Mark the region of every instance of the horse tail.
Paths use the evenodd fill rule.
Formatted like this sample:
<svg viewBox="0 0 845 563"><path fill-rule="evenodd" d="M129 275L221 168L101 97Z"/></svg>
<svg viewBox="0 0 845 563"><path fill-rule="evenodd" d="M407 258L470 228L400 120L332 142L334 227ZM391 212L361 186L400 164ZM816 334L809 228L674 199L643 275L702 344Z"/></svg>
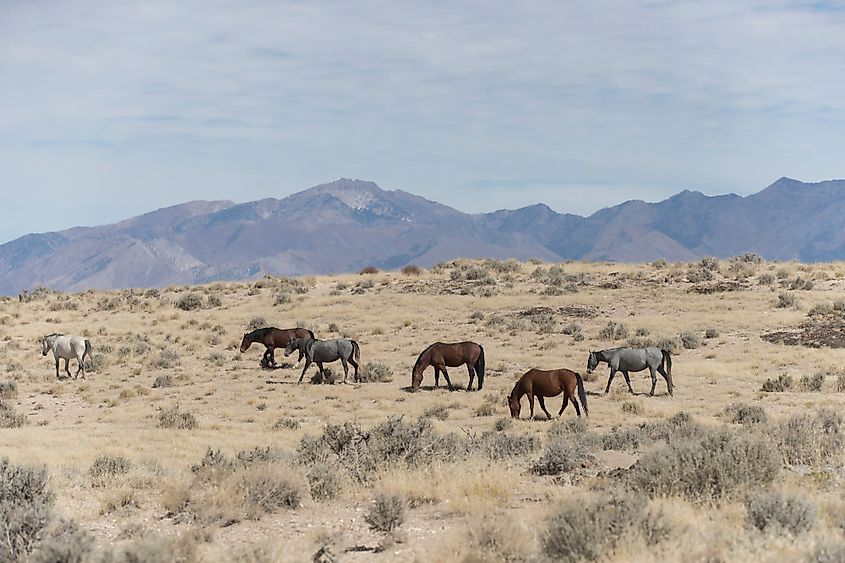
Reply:
<svg viewBox="0 0 845 563"><path fill-rule="evenodd" d="M83 354L83 360L86 355L87 355L89 360L93 361L92 356L92 346L90 342L90 340L86 339L85 338L84 343L85 348Z"/></svg>
<svg viewBox="0 0 845 563"><path fill-rule="evenodd" d="M353 351L352 356L356 362L360 359L360 349L359 345L356 340L351 340Z"/></svg>
<svg viewBox="0 0 845 563"><path fill-rule="evenodd" d="M315 335L313 331L309 329L306 329L307 333L309 334L309 338L314 339L315 339Z"/></svg>
<svg viewBox="0 0 845 563"><path fill-rule="evenodd" d="M480 352L474 368L478 377L478 389L481 390L483 386L485 370L485 354L483 346L479 345Z"/></svg>
<svg viewBox="0 0 845 563"><path fill-rule="evenodd" d="M580 374L576 373L577 390L580 401L585 413L585 416L589 416L587 402L587 398L584 385L583 380Z"/></svg>
<svg viewBox="0 0 845 563"><path fill-rule="evenodd" d="M670 352L662 349L663 362L668 375L671 380L672 373L672 361Z"/></svg>

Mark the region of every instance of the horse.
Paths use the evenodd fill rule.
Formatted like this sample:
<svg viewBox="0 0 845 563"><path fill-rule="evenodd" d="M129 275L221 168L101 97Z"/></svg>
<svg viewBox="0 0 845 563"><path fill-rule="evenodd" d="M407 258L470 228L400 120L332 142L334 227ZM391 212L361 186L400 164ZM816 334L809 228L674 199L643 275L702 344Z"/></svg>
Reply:
<svg viewBox="0 0 845 563"><path fill-rule="evenodd" d="M474 342L466 341L458 343L445 343L437 342L429 346L420 353L412 369L412 389L418 390L423 378L423 373L430 365L434 366L435 374L435 387L439 387L439 376L442 371L451 392L453 388L446 367L457 367L466 363L469 376L467 391L471 391L473 380L477 373L478 379L477 390L482 391L485 371L485 358L484 347Z"/></svg>
<svg viewBox="0 0 845 563"><path fill-rule="evenodd" d="M581 416L578 400L576 398L576 390L586 417L588 414L587 399L583 381L580 374L567 369L546 370L530 369L517 382L508 398L511 416L518 419L521 411L520 401L523 395L528 395L530 410L530 419L534 418L534 396L538 398L540 406L549 419L553 418L546 408L544 402L544 397L555 397L563 392L563 402L558 416L562 415L570 400L574 405L577 416Z"/></svg>
<svg viewBox="0 0 845 563"><path fill-rule="evenodd" d="M639 349L617 348L604 350L595 352L591 351L587 363L587 372L591 373L602 361L610 366L610 373L605 392L609 392L610 386L616 372L620 370L625 378L630 393L634 394L629 378L628 371L636 372L648 368L651 376L652 386L649 395L654 396L656 384L656 371L662 375L666 382L669 395L673 396L673 385L671 372L672 366L671 354L666 350L656 347L649 347Z"/></svg>
<svg viewBox="0 0 845 563"><path fill-rule="evenodd" d="M84 365L84 360L86 355L91 359L92 347L89 340L79 336L67 336L62 334L54 333L45 337L42 341L42 356L46 356L51 349L54 355L57 378L61 379L59 372L59 362L60 358L65 359L65 369L68 378L70 378L69 363L70 359L76 358L78 363L78 369L73 379L77 379L81 371L83 379L85 378Z"/></svg>
<svg viewBox="0 0 845 563"><path fill-rule="evenodd" d="M275 327L267 327L265 328L260 328L248 333L244 333L240 347L240 352L243 353L248 349L252 343L259 343L265 345L266 349L261 361L262 366L272 367L276 365L274 354L274 348L285 348L292 338L315 338L314 333L310 330L303 328L299 328L279 329ZM303 357L303 353L301 351L299 357L294 367L298 366Z"/></svg>
<svg viewBox="0 0 845 563"><path fill-rule="evenodd" d="M348 339L341 339L326 341L310 338L294 338L286 345L284 355L288 356L295 350L299 350L300 354L304 354L306 361L298 382L301 383L305 373L312 362L317 364L320 374L324 377L323 363L333 362L340 359L344 369L343 383L347 383L348 369L347 362L354 367L354 382L360 382L358 371L360 355L360 347L356 341Z"/></svg>

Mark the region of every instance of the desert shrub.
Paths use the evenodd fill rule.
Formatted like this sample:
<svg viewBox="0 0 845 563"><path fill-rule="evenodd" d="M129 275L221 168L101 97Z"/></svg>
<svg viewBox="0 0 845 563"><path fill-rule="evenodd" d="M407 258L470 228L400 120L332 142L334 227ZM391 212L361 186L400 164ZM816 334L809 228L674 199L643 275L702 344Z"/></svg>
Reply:
<svg viewBox="0 0 845 563"><path fill-rule="evenodd" d="M713 280L715 276L712 270L699 267L697 268L692 268L688 271L686 275L687 279L690 283L699 283Z"/></svg>
<svg viewBox="0 0 845 563"><path fill-rule="evenodd" d="M492 460L505 459L515 457L523 457L535 451L539 448L539 442L535 436L529 435L520 435L494 431L484 433L481 438L475 441L474 445L474 449L486 457Z"/></svg>
<svg viewBox="0 0 845 563"><path fill-rule="evenodd" d="M26 422L26 416L18 414L14 411L13 407L0 398L0 428L17 428L23 426Z"/></svg>
<svg viewBox="0 0 845 563"><path fill-rule="evenodd" d="M812 415L804 413L793 415L784 420L779 421L776 427L776 431L771 433L773 440L785 463L792 465L822 465L838 459L842 452L845 445L845 434L843 434L843 420L841 416L831 410L822 410Z"/></svg>
<svg viewBox="0 0 845 563"><path fill-rule="evenodd" d="M137 540L119 547L114 547L104 552L101 557L99 563L143 563L166 562L180 562L199 561L198 548L200 541L200 532L185 533L169 538L162 538L159 534Z"/></svg>
<svg viewBox="0 0 845 563"><path fill-rule="evenodd" d="M574 322L572 322L565 325L561 328L561 333L572 336L575 341L582 341L584 338L581 325Z"/></svg>
<svg viewBox="0 0 845 563"><path fill-rule="evenodd" d="M285 508L292 509L299 506L302 496L302 490L298 483L277 472L262 467L245 473L240 483L241 493L245 501L245 509L247 518L258 519L265 513L271 514Z"/></svg>
<svg viewBox="0 0 845 563"><path fill-rule="evenodd" d="M702 269L710 271L718 271L719 267L719 261L716 257L710 256L705 256L699 261L698 266Z"/></svg>
<svg viewBox="0 0 845 563"><path fill-rule="evenodd" d="M340 494L342 487L342 482L341 477L337 470L328 465L316 464L308 471L306 475L311 495L315 500L323 500L335 498Z"/></svg>
<svg viewBox="0 0 845 563"><path fill-rule="evenodd" d="M668 266L668 261L665 259L661 258L652 262L651 265L654 269L662 269Z"/></svg>
<svg viewBox="0 0 845 563"><path fill-rule="evenodd" d="M214 294L209 294L206 298L206 307L211 308L218 307L222 305L222 301L220 297Z"/></svg>
<svg viewBox="0 0 845 563"><path fill-rule="evenodd" d="M423 272L421 268L413 264L408 264L401 269L401 273L405 275L409 275L418 276Z"/></svg>
<svg viewBox="0 0 845 563"><path fill-rule="evenodd" d="M680 338L684 349L696 349L702 344L702 340L699 334L693 332L685 331L680 334Z"/></svg>
<svg viewBox="0 0 845 563"><path fill-rule="evenodd" d="M528 560L528 554L534 550L533 541L533 534L529 533L525 526L504 513L496 514L487 513L484 518L473 519L467 522L466 530L462 537L464 545L470 555L460 560L466 563L473 562L498 562L511 563L524 562Z"/></svg>
<svg viewBox="0 0 845 563"><path fill-rule="evenodd" d="M431 417L435 418L439 420L446 420L449 416L449 408L444 405L434 405L423 412L423 417Z"/></svg>
<svg viewBox="0 0 845 563"><path fill-rule="evenodd" d="M214 366L221 367L225 364L227 359L226 355L222 352L214 350L207 356L206 360L209 364Z"/></svg>
<svg viewBox="0 0 845 563"><path fill-rule="evenodd" d="M532 466L531 471L538 475L558 475L562 473L568 473L576 469L586 465L590 458L590 454L577 444L572 444L568 439L553 439L548 442L541 456Z"/></svg>
<svg viewBox="0 0 845 563"><path fill-rule="evenodd" d="M401 416L390 418L385 422L375 426L370 432L373 450L377 459L382 460L387 464L398 462L403 462L411 466L415 466L420 463L425 464L440 460L450 460L455 458L456 454L465 451L465 446L457 441L453 435L442 435L434 431L430 421L422 418L412 424L404 422Z"/></svg>
<svg viewBox="0 0 845 563"><path fill-rule="evenodd" d="M275 430L287 429L294 430L300 428L300 423L295 419L291 417L281 417L273 424L272 429Z"/></svg>
<svg viewBox="0 0 845 563"><path fill-rule="evenodd" d="M513 423L513 419L510 417L501 417L495 421L494 426L494 430L498 432L504 431L512 427Z"/></svg>
<svg viewBox="0 0 845 563"><path fill-rule="evenodd" d="M47 487L47 474L45 469L10 464L7 458L0 458L0 561L23 561L42 538L51 517L51 510L54 497Z"/></svg>
<svg viewBox="0 0 845 563"><path fill-rule="evenodd" d="M128 473L131 466L130 461L121 456L110 457L112 456L101 455L97 457L89 469L88 473L92 480L94 486L103 486L111 478Z"/></svg>
<svg viewBox="0 0 845 563"><path fill-rule="evenodd" d="M92 560L91 556L94 545L94 538L87 532L74 523L66 521L60 521L54 525L50 526L29 557L26 563L85 563Z"/></svg>
<svg viewBox="0 0 845 563"><path fill-rule="evenodd" d="M664 350L668 351L671 355L676 355L683 350L683 343L679 335L671 338L662 338L657 340L656 346Z"/></svg>
<svg viewBox="0 0 845 563"><path fill-rule="evenodd" d="M17 386L16 382L12 381L0 381L0 399L14 399L17 395Z"/></svg>
<svg viewBox="0 0 845 563"><path fill-rule="evenodd" d="M368 383L373 382L379 382L384 383L391 382L393 378L392 370L386 364L379 362L368 362L362 366L359 374L362 382Z"/></svg>
<svg viewBox="0 0 845 563"><path fill-rule="evenodd" d="M499 407L498 401L496 397L492 395L487 395L482 402L474 411L474 416L478 417L482 417L491 416L495 413L497 405Z"/></svg>
<svg viewBox="0 0 845 563"><path fill-rule="evenodd" d="M837 374L837 378L834 384L834 392L845 392L845 372Z"/></svg>
<svg viewBox="0 0 845 563"><path fill-rule="evenodd" d="M371 274L377 274L380 270L374 266L365 266L359 273L360 275Z"/></svg>
<svg viewBox="0 0 845 563"><path fill-rule="evenodd" d="M759 424L766 423L768 419L766 412L760 405L751 405L739 403L734 403L725 408L724 415L729 422L737 424Z"/></svg>
<svg viewBox="0 0 845 563"><path fill-rule="evenodd" d="M198 427L198 423L195 416L191 413L186 411L181 411L177 405L169 409L162 409L159 415L159 428L165 428L188 429L194 429Z"/></svg>
<svg viewBox="0 0 845 563"><path fill-rule="evenodd" d="M406 503L403 497L398 495L384 492L380 492L375 495L371 506L364 518L372 530L383 532L389 532L398 527L403 523L405 519Z"/></svg>
<svg viewBox="0 0 845 563"><path fill-rule="evenodd" d="M821 372L817 372L813 374L806 374L801 376L798 386L802 391L811 392L821 392L825 379L825 374Z"/></svg>
<svg viewBox="0 0 845 563"><path fill-rule="evenodd" d="M720 334L718 330L714 327L710 327L706 329L705 333L705 337L706 339L710 339L717 338Z"/></svg>
<svg viewBox="0 0 845 563"><path fill-rule="evenodd" d="M804 560L807 563L842 563L845 559L845 543L838 539L830 540L825 539L816 543L816 547L807 556Z"/></svg>
<svg viewBox="0 0 845 563"><path fill-rule="evenodd" d="M769 273L764 273L759 276L758 281L758 285L772 285L775 281L775 276Z"/></svg>
<svg viewBox="0 0 845 563"><path fill-rule="evenodd" d="M644 410L641 404L631 401L626 401L621 404L620 408L623 413L635 415L639 415L643 414Z"/></svg>
<svg viewBox="0 0 845 563"><path fill-rule="evenodd" d="M628 329L623 323L617 323L613 321L609 321L605 327L601 329L598 335L599 338L605 340L617 340L626 338L628 335Z"/></svg>
<svg viewBox="0 0 845 563"><path fill-rule="evenodd" d="M787 495L776 491L751 494L745 500L748 519L751 524L761 531L784 531L796 535L810 530L814 524L816 512L816 507L814 503L803 496L793 495Z"/></svg>
<svg viewBox="0 0 845 563"><path fill-rule="evenodd" d="M203 304L202 296L200 294L192 292L181 296L176 300L175 305L178 308L185 311L193 311L202 308Z"/></svg>
<svg viewBox="0 0 845 563"><path fill-rule="evenodd" d="M797 277L788 284L788 288L792 290L812 290L814 286L813 282L810 280L806 280L800 277Z"/></svg>
<svg viewBox="0 0 845 563"><path fill-rule="evenodd" d="M563 506L551 517L541 538L543 551L550 560L570 562L593 561L612 555L617 547L631 542L638 535L639 529L648 520L643 516L648 502L643 496L624 495L569 499L563 502Z"/></svg>
<svg viewBox="0 0 845 563"><path fill-rule="evenodd" d="M792 293L783 292L778 295L777 303L776 301L775 306L778 308L792 308L797 307L798 303L797 297Z"/></svg>
<svg viewBox="0 0 845 563"><path fill-rule="evenodd" d="M179 364L180 358L179 354L177 351L170 349L164 349L159 353L157 357L153 359L151 363L152 367L159 369L169 369Z"/></svg>
<svg viewBox="0 0 845 563"><path fill-rule="evenodd" d="M794 384L792 377L787 374L782 374L774 379L768 377L761 387L761 391L766 392L785 392L791 390Z"/></svg>
<svg viewBox="0 0 845 563"><path fill-rule="evenodd" d="M268 327L269 325L265 318L258 316L253 318L246 324L246 329L248 332L261 328Z"/></svg>
<svg viewBox="0 0 845 563"><path fill-rule="evenodd" d="M165 374L163 375L157 376L152 385L152 388L166 388L176 386L173 377L169 374Z"/></svg>
<svg viewBox="0 0 845 563"><path fill-rule="evenodd" d="M657 442L670 443L674 441L699 437L703 435L705 431L703 427L693 419L688 413L679 412L667 419L656 422L646 422L634 427L619 428L615 427L601 437L602 448L606 450L622 450L631 449L636 450L643 446L649 445Z"/></svg>
<svg viewBox="0 0 845 563"><path fill-rule="evenodd" d="M676 495L695 501L723 498L751 486L770 484L781 470L782 461L762 436L723 430L706 432L702 437L678 441L647 451L628 472L625 477L629 486L653 496Z"/></svg>
<svg viewBox="0 0 845 563"><path fill-rule="evenodd" d="M293 301L290 293L281 291L276 294L274 301L274 305L277 306L289 304Z"/></svg>
<svg viewBox="0 0 845 563"><path fill-rule="evenodd" d="M283 456L281 451L270 447L255 447L251 449L239 451L235 457L235 461L241 465L246 466L256 464L263 464L272 463L280 460Z"/></svg>

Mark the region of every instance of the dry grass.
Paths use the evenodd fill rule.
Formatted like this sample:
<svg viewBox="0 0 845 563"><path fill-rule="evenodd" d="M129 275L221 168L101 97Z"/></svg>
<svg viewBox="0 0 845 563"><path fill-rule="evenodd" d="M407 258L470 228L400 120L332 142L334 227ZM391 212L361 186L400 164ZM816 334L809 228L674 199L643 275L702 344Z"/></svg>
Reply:
<svg viewBox="0 0 845 563"><path fill-rule="evenodd" d="M182 560L303 561L327 544L343 561L534 561L546 556L624 561L705 560L787 560L835 560L841 554L843 455L845 440L840 413L845 405L845 350L765 342L759 336L778 331L789 333L820 319L839 319L845 264L772 264L741 256L733 261L703 260L694 264L521 264L510 261L454 261L429 269L292 279L268 276L248 283L72 294L33 290L24 301L0 298L0 448L11 467L32 467L28 487L43 500L16 520L31 532L11 549L34 560L155 560L178 555ZM605 397L606 367L586 379L590 417L577 420L569 407L560 422L510 420L505 400L516 379L531 367L584 370L588 351L628 342L657 343L672 350L675 397L642 395L651 387L647 373L632 373L633 398L620 375ZM300 372L277 350L278 370L260 369L261 346L239 353L240 334L249 327L303 325L326 337L352 336L360 342L364 384L295 385ZM411 367L420 351L433 341L476 340L485 346L487 370L483 392L434 390L432 369L426 371L421 392L409 393ZM84 334L93 344L98 361L85 380L56 380L51 359L40 356L39 337L54 331ZM615 509L594 515L601 540L569 545L561 538L567 530L579 530L594 502ZM458 388L466 387L467 370L453 367L449 375ZM648 497L619 495L625 485L651 493ZM556 413L561 397L547 399L549 410ZM1 510L20 510L19 499Z"/></svg>

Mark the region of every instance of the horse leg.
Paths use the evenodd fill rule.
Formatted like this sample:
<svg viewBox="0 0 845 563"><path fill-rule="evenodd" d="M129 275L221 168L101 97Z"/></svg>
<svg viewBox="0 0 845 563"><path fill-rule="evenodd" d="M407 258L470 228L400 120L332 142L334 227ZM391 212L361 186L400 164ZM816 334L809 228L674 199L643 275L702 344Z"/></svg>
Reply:
<svg viewBox="0 0 845 563"><path fill-rule="evenodd" d="M610 373L608 381L606 386L605 393L606 394L608 393L613 379L617 370L612 367L610 369Z"/></svg>
<svg viewBox="0 0 845 563"><path fill-rule="evenodd" d="M622 373L624 377L628 387L631 394L635 394L630 382L628 371L622 370L620 370Z"/></svg>
<svg viewBox="0 0 845 563"><path fill-rule="evenodd" d="M529 401L530 411L530 415L529 420L533 420L534 418L534 394L530 392L531 393L527 393L527 394Z"/></svg>
<svg viewBox="0 0 845 563"><path fill-rule="evenodd" d="M298 367L303 358L305 354L302 350L298 350L298 358L296 362L293 367L295 369Z"/></svg>
<svg viewBox="0 0 845 563"><path fill-rule="evenodd" d="M435 388L439 388L439 382L440 372L439 368L435 367L434 368L434 369Z"/></svg>
<svg viewBox="0 0 845 563"><path fill-rule="evenodd" d="M538 395L537 397L540 405L542 409L545 413L549 419L553 418L552 417L551 415L546 408L546 407L544 403L544 398L542 395Z"/></svg>
<svg viewBox="0 0 845 563"><path fill-rule="evenodd" d="M348 362L352 365L355 371L354 372L354 382L360 382L360 378L358 372L359 365L355 360L353 356L355 354L350 354L350 357L348 358Z"/></svg>
<svg viewBox="0 0 845 563"><path fill-rule="evenodd" d="M347 383L348 371L348 366L347 361L345 358L341 357L341 361L344 371L344 376L343 383L345 384Z"/></svg>
<svg viewBox="0 0 845 563"><path fill-rule="evenodd" d="M466 390L471 392L474 378L475 378L475 373L472 367L468 363L467 365L469 378L469 382Z"/></svg>
<svg viewBox="0 0 845 563"><path fill-rule="evenodd" d="M666 382L669 395L673 397L673 384L671 378L661 364L656 370L659 371Z"/></svg>
<svg viewBox="0 0 845 563"><path fill-rule="evenodd" d="M442 371L445 379L448 385L448 387L450 391L454 391L454 389L452 385L447 371L444 366L444 368L442 368Z"/></svg>
<svg viewBox="0 0 845 563"><path fill-rule="evenodd" d="M306 372L311 363L311 361L306 355L306 362L299 379L297 383L301 383L303 380L304 375Z"/></svg>
<svg viewBox="0 0 845 563"><path fill-rule="evenodd" d="M651 392L650 390L649 396L654 396L656 385L656 371L654 367L649 366L650 374L652 383Z"/></svg>
<svg viewBox="0 0 845 563"><path fill-rule="evenodd" d="M77 379L81 371L82 374L82 378L85 379L84 368L84 357L80 358L80 357L77 358L78 362L78 368L76 373L73 379Z"/></svg>
<svg viewBox="0 0 845 563"><path fill-rule="evenodd" d="M558 414L558 417L560 417L568 405L569 400L569 396L565 391L564 393L562 405ZM577 409L577 404L573 398L573 402L576 406L576 411Z"/></svg>
<svg viewBox="0 0 845 563"><path fill-rule="evenodd" d="M580 418L581 414L578 402L576 399L574 395L573 394L572 401L573 405L576 411L576 415Z"/></svg>
<svg viewBox="0 0 845 563"><path fill-rule="evenodd" d="M317 364L322 383L326 383L326 378L322 362L314 362Z"/></svg>
<svg viewBox="0 0 845 563"><path fill-rule="evenodd" d="M65 370L67 374L68 379L70 379L71 375L70 371L69 370L69 358L65 358Z"/></svg>
<svg viewBox="0 0 845 563"><path fill-rule="evenodd" d="M56 374L57 378L57 379L61 379L61 377L59 373L59 366L60 360L57 356L55 359Z"/></svg>

